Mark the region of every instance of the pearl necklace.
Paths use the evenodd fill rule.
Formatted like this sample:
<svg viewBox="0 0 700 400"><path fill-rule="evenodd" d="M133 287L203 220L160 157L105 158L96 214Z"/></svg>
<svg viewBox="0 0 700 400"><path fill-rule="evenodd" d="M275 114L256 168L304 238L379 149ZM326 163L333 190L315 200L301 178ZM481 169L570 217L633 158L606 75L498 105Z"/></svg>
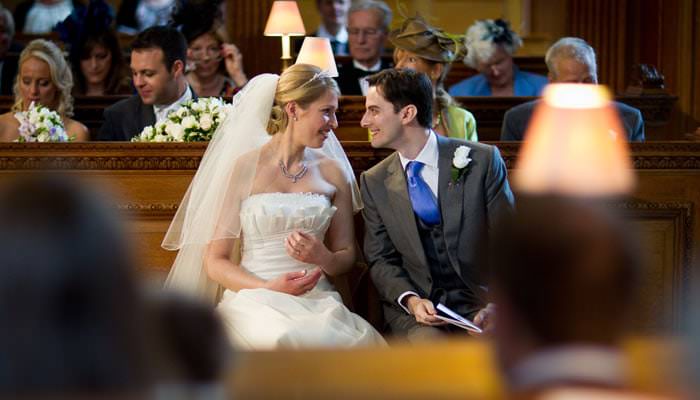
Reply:
<svg viewBox="0 0 700 400"><path fill-rule="evenodd" d="M288 170L284 163L280 159L279 161L279 166L282 172L283 176L289 179L294 183L295 183L299 180L305 175L308 170L308 169L306 165L307 164L301 163L301 167L300 171L295 174L291 174Z"/></svg>

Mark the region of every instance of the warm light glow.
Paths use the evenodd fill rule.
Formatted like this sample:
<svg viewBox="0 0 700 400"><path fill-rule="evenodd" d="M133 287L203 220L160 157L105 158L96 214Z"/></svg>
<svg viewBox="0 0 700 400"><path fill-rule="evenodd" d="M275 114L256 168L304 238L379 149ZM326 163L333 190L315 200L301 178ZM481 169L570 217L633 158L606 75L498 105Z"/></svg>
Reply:
<svg viewBox="0 0 700 400"><path fill-rule="evenodd" d="M610 100L610 96L605 87L597 85L569 84L553 84L547 86L543 94L544 98L536 107L519 154L517 166L513 173L514 187L520 192L534 194L558 194L591 197L627 194L633 189L635 179L627 144L625 131L622 126L617 109Z"/></svg>
<svg viewBox="0 0 700 400"><path fill-rule="evenodd" d="M296 61L297 64L309 64L317 66L327 73L332 77L336 77L339 75L337 69L334 56L331 47L330 42L328 38L310 37L306 37L303 43Z"/></svg>
<svg viewBox="0 0 700 400"><path fill-rule="evenodd" d="M600 85L578 84L556 84L556 85L547 85L544 100L553 107L562 108L570 108L583 109L604 107L610 100L609 94L606 88Z"/></svg>
<svg viewBox="0 0 700 400"><path fill-rule="evenodd" d="M264 31L264 36L302 36L306 33L299 9L296 1L274 1Z"/></svg>

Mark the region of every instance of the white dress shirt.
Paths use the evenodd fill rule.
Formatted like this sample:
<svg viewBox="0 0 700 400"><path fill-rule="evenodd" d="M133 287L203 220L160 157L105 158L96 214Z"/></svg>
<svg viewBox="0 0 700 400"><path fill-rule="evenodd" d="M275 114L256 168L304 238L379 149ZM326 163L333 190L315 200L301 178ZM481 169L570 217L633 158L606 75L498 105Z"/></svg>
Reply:
<svg viewBox="0 0 700 400"><path fill-rule="evenodd" d="M438 196L438 185L439 171L438 166L439 154L436 133L431 130L426 143L423 148L418 154L414 160L409 159L405 157L399 152L400 161L405 172L407 164L411 161L418 161L426 165L420 170L420 175L429 187L437 202ZM401 294L397 300L398 304L408 313L410 314L409 310L402 302L405 297L409 295L413 295L420 297L418 294L412 291L408 291Z"/></svg>
<svg viewBox="0 0 700 400"><path fill-rule="evenodd" d="M316 33L317 37L328 38L331 42L334 40L340 43L347 44L348 42L348 33L346 27L344 26L341 27L336 35L331 34L326 28L323 24L320 24L318 28ZM349 54L344 51L343 52L339 52L334 55L339 55L346 56Z"/></svg>
<svg viewBox="0 0 700 400"><path fill-rule="evenodd" d="M377 63L370 67L369 68L363 65L354 59L353 60L353 66L358 69L363 71L370 72L379 72L381 68L381 59L378 60ZM366 96L369 88L369 84L366 78L367 77L363 77L358 79L358 80L363 96Z"/></svg>
<svg viewBox="0 0 700 400"><path fill-rule="evenodd" d="M71 0L63 0L63 1L49 5L38 2L34 2L26 17L23 33L30 34L43 34L48 33L60 22L66 19L73 12L73 4Z"/></svg>
<svg viewBox="0 0 700 400"><path fill-rule="evenodd" d="M184 93L178 100L173 103L165 105L153 105L153 108L156 119L156 123L160 122L166 119L168 114L172 111L177 110L181 104L192 99L192 93L188 84Z"/></svg>

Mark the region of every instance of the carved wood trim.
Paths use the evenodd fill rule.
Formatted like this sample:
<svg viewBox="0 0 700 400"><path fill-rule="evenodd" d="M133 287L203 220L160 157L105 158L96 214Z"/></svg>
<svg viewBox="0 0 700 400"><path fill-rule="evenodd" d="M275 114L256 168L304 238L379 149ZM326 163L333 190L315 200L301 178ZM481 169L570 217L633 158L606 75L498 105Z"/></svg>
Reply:
<svg viewBox="0 0 700 400"><path fill-rule="evenodd" d="M135 170L170 171L196 171L208 143L108 143L90 142L86 143L36 143L32 144L0 143L0 170L8 171L49 169L62 170L99 170L112 171ZM635 169L652 169L667 170L671 169L694 170L700 169L700 142L648 142L630 145ZM389 150L372 148L368 142L358 141L342 142L354 169L358 172L368 169L390 154ZM508 168L513 170L520 145L516 142L491 142L499 148Z"/></svg>
<svg viewBox="0 0 700 400"><path fill-rule="evenodd" d="M693 236L694 202L673 201L665 202L649 202L636 199L622 203L618 205L628 217L636 219L658 219L673 220L676 232L681 238L674 243L676 258L674 262L675 268L672 285L672 303L671 328L675 331L679 331L683 325L686 308L689 304L693 279L692 263L694 247Z"/></svg>
<svg viewBox="0 0 700 400"><path fill-rule="evenodd" d="M170 220L175 214L180 205L172 202L171 204L157 203L144 204L138 203L124 203L122 204L117 204L116 209L124 215L131 218L146 219L165 219Z"/></svg>

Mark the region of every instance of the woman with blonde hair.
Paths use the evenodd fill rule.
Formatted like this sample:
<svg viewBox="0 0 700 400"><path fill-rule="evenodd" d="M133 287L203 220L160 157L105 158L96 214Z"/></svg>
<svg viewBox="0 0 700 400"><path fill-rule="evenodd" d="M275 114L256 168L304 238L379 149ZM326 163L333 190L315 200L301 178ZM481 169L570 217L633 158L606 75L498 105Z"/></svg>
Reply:
<svg viewBox="0 0 700 400"><path fill-rule="evenodd" d="M312 65L298 64L289 68L281 75L263 74L254 78L234 97L231 111L218 129L209 145L198 170L163 242L165 249L180 250L165 286L187 291L216 303L223 288L223 296L217 306L235 346L251 349L267 349L281 347L349 346L383 344L383 339L367 322L347 309L327 277L341 274L353 267L356 255L352 214L363 206L350 164L332 130L337 127L338 87L331 77Z"/></svg>
<svg viewBox="0 0 700 400"><path fill-rule="evenodd" d="M83 124L70 118L73 113L73 98L71 94L73 83L71 70L60 49L54 43L41 39L36 39L29 43L20 55L18 73L14 86L15 101L10 112L0 115L0 141L7 142L14 141L20 137L19 129L20 123L15 116L16 112L27 111L32 103L40 104L58 113L63 121L66 133L77 141L89 141L89 132Z"/></svg>
<svg viewBox="0 0 700 400"><path fill-rule="evenodd" d="M477 141L476 120L470 112L460 107L458 103L448 94L444 87L444 81L449 71L451 63L464 49L460 40L453 38L437 28L431 26L420 16L409 18L403 23L401 28L393 31L389 34L389 39L395 47L394 60L396 68L409 68L426 74L432 83L434 103L433 112L433 130L442 135L472 141Z"/></svg>

